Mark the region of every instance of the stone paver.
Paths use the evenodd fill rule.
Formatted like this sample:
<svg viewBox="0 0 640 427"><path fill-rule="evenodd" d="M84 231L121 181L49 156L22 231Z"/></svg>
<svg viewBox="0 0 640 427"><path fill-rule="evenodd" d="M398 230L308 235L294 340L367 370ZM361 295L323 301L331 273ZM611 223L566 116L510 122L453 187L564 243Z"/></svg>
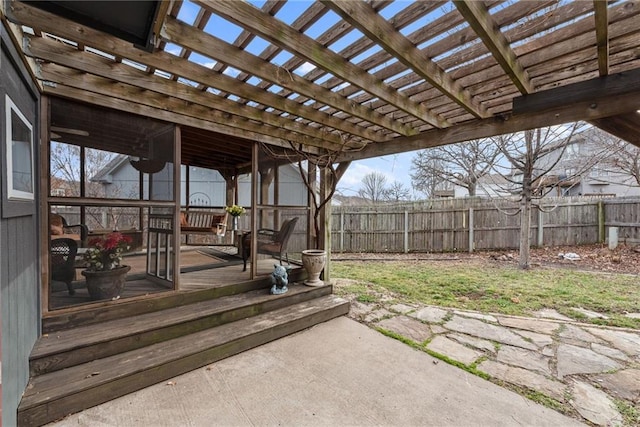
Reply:
<svg viewBox="0 0 640 427"><path fill-rule="evenodd" d="M558 347L557 354L557 374L560 379L567 375L577 374L600 373L618 369L622 367L618 362L606 356L597 353L589 349L571 345L563 344Z"/></svg>
<svg viewBox="0 0 640 427"><path fill-rule="evenodd" d="M439 308L433 307L425 307L411 314L414 318L415 317L420 320L431 323L439 323L443 322L445 318L448 314L448 311Z"/></svg>
<svg viewBox="0 0 640 427"><path fill-rule="evenodd" d="M549 358L544 356L539 352L506 345L504 345L498 350L497 357L497 361L511 365L529 369L547 375L551 375L551 371L549 367Z"/></svg>
<svg viewBox="0 0 640 427"><path fill-rule="evenodd" d="M559 329L560 325L554 322L537 320L538 319L529 319L505 317L499 317L498 322L503 326L515 328L543 334L551 335Z"/></svg>
<svg viewBox="0 0 640 427"><path fill-rule="evenodd" d="M595 328L587 328L586 330L592 334L601 338L610 343L616 348L631 356L640 356L640 334L629 332Z"/></svg>
<svg viewBox="0 0 640 427"><path fill-rule="evenodd" d="M393 315L393 313L386 309L378 309L368 313L364 318L364 322L369 323L371 323L379 321L384 318L389 317Z"/></svg>
<svg viewBox="0 0 640 427"><path fill-rule="evenodd" d="M574 320L557 312L556 310L552 309L543 309L533 313L535 317L550 319L560 320L565 321L570 321Z"/></svg>
<svg viewBox="0 0 640 427"><path fill-rule="evenodd" d="M399 316L391 318L385 319L375 324L380 327L410 339L418 343L421 343L430 338L432 335L429 325L412 318L405 316Z"/></svg>
<svg viewBox="0 0 640 427"><path fill-rule="evenodd" d="M596 377L596 381L614 397L630 400L636 404L640 404L640 369L625 369L609 374L603 374Z"/></svg>
<svg viewBox="0 0 640 427"><path fill-rule="evenodd" d="M391 306L390 305L390 310L401 314L406 314L410 312L415 310L416 308L412 306L404 304L395 304Z"/></svg>
<svg viewBox="0 0 640 427"><path fill-rule="evenodd" d="M472 318L489 322L497 323L498 322L497 318L493 316L475 312L464 311L460 311L456 310L454 314L465 317Z"/></svg>
<svg viewBox="0 0 640 427"><path fill-rule="evenodd" d="M566 386L564 383L550 379L544 376L526 369L517 367L510 366L505 364L487 360L482 362L478 366L479 370L488 374L495 378L514 384L524 386L536 390L561 402L565 400L565 394Z"/></svg>
<svg viewBox="0 0 640 427"><path fill-rule="evenodd" d="M436 336L427 346L427 348L435 352L443 355L467 365L471 364L483 355L483 353L475 350L470 349L454 341L443 336Z"/></svg>
<svg viewBox="0 0 640 427"><path fill-rule="evenodd" d="M591 349L597 353L604 355L608 357L622 361L630 361L629 357L623 352L617 349L604 345L597 343L591 343Z"/></svg>
<svg viewBox="0 0 640 427"><path fill-rule="evenodd" d="M512 331L530 341L538 347L541 348L551 345L553 343L553 339L551 336L540 333L533 332L529 331L517 330L517 329Z"/></svg>
<svg viewBox="0 0 640 427"><path fill-rule="evenodd" d="M477 369L499 380L537 391L558 401L571 405L582 420L593 425L613 426L622 425L627 427L613 400L621 400L631 407L640 407L640 332L610 328L578 323L550 309L541 310L532 318L485 314L428 306L413 306L406 304L365 304L354 302L349 316L391 331L417 343L432 339L427 345L428 349L466 365L482 360Z"/></svg>
<svg viewBox="0 0 640 427"><path fill-rule="evenodd" d="M350 310L350 316L357 320L362 320L368 314L375 309L375 305L361 303L357 301L351 301Z"/></svg>
<svg viewBox="0 0 640 427"><path fill-rule="evenodd" d="M508 328L490 324L474 319L463 318L459 316L454 316L450 321L446 322L443 326L448 329L490 340L506 344L533 350L538 349L535 345L527 341L522 337L510 331Z"/></svg>
<svg viewBox="0 0 640 427"><path fill-rule="evenodd" d="M479 350L487 351L494 354L496 353L496 346L490 341L466 335L462 334L453 333L447 335L447 337L464 345L470 346L475 348Z"/></svg>
<svg viewBox="0 0 640 427"><path fill-rule="evenodd" d="M574 381L571 388L571 394L572 396L571 405L586 419L597 425L604 426L617 426L621 425L623 420L621 415L616 408L615 404L606 393L597 389L589 384L581 381Z"/></svg>
<svg viewBox="0 0 640 427"><path fill-rule="evenodd" d="M559 335L563 340L565 342L581 346L587 346L594 342L596 343L605 344L602 340L580 328L571 324L567 324L562 327Z"/></svg>

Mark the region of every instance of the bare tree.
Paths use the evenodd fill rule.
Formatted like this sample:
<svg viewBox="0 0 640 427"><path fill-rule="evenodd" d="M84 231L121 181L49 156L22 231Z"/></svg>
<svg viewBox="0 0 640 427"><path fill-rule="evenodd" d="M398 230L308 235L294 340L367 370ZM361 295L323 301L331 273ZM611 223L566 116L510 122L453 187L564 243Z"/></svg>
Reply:
<svg viewBox="0 0 640 427"><path fill-rule="evenodd" d="M564 158L566 151L574 142L574 137L581 124L577 123L569 126L558 126L529 130L519 133L499 136L494 139L508 163L509 171L501 173L511 185L511 191L521 197L518 212L520 216L519 267L523 269L528 269L530 265L530 235L531 213L534 199L538 199L564 183L569 183L597 162L597 155L591 158L583 157L571 162L573 174L571 176L554 174L559 163L563 160L572 160ZM496 165L496 169L501 169L505 166Z"/></svg>
<svg viewBox="0 0 640 427"><path fill-rule="evenodd" d="M441 170L446 167L441 161L430 158L424 158L417 162L417 157L412 160L412 169L417 171L411 175L412 183L413 188L423 194L427 198L432 198L441 182L436 172ZM420 172L417 172L418 168Z"/></svg>
<svg viewBox="0 0 640 427"><path fill-rule="evenodd" d="M490 139L474 140L464 143L442 146L419 151L412 160L412 181L415 188L432 197L438 183L448 183L452 186L459 186L467 189L469 196L475 196L479 179L489 173L501 153L500 148Z"/></svg>
<svg viewBox="0 0 640 427"><path fill-rule="evenodd" d="M595 174L590 178L605 183L609 183L614 175L619 178L618 183L622 185L636 186L640 186L640 147L630 144L603 131L599 131L595 136L595 141L608 151L609 156L598 164L598 170L604 173L601 175Z"/></svg>
<svg viewBox="0 0 640 427"><path fill-rule="evenodd" d="M80 146L65 143L52 141L50 161L51 176L59 179L65 182L67 192L66 196L80 197L80 183L81 179L85 179L85 196L92 197L105 197L104 189L102 185L90 181L90 179L106 166L117 154L115 153L92 149L81 150ZM81 168L81 158L83 152L84 154L84 177Z"/></svg>
<svg viewBox="0 0 640 427"><path fill-rule="evenodd" d="M375 204L379 203L385 200L385 194L387 182L386 176L379 172L375 171L365 175L362 179L362 187L358 192L359 196L368 200L372 203Z"/></svg>
<svg viewBox="0 0 640 427"><path fill-rule="evenodd" d="M411 194L409 189L405 187L400 181L395 181L387 187L384 191L384 200L391 202L396 202L407 201L411 200Z"/></svg>

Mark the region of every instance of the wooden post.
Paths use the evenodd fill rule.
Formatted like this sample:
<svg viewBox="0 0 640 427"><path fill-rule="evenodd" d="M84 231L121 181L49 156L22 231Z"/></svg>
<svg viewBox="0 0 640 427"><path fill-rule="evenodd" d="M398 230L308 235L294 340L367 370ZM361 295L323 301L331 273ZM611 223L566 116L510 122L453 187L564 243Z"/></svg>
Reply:
<svg viewBox="0 0 640 427"><path fill-rule="evenodd" d="M323 249L327 255L327 261L325 265L323 276L323 280L327 282L330 281L330 262L329 262L331 250L331 203L325 203L320 212L320 232L318 238L318 248ZM328 197L332 187L333 176L327 167L321 169L320 180L320 200L324 200Z"/></svg>
<svg viewBox="0 0 640 427"><path fill-rule="evenodd" d="M544 243L544 226L543 211L539 205L538 208L538 218L537 239L537 245L538 247L542 247Z"/></svg>
<svg viewBox="0 0 640 427"><path fill-rule="evenodd" d="M344 212L345 211L341 210L340 215L340 252L343 253L344 251Z"/></svg>
<svg viewBox="0 0 640 427"><path fill-rule="evenodd" d="M597 205L598 213L598 242L602 244L605 243L606 236L605 229L605 214L604 203L600 200Z"/></svg>
<svg viewBox="0 0 640 427"><path fill-rule="evenodd" d="M181 245L180 228L181 174L181 129L179 125L175 125L174 130L174 157L173 161L174 169L173 179L174 205L173 238L173 248L174 253L173 262L173 286L174 290L178 290L180 286L180 253ZM149 195L152 194L150 189Z"/></svg>
<svg viewBox="0 0 640 427"><path fill-rule="evenodd" d="M405 208L404 213L404 253L408 253L409 251L409 214L407 210Z"/></svg>
<svg viewBox="0 0 640 427"><path fill-rule="evenodd" d="M252 147L251 174L251 229L252 231L251 236L250 271L250 279L255 279L257 267L257 234L256 232L258 228L258 188L257 183L259 172L258 166L259 150L259 145L255 142Z"/></svg>
<svg viewBox="0 0 640 427"><path fill-rule="evenodd" d="M474 233L474 211L473 207L470 207L468 211L469 218L468 222L469 226L468 241L468 249L469 253L473 252L475 248L474 241L475 240Z"/></svg>

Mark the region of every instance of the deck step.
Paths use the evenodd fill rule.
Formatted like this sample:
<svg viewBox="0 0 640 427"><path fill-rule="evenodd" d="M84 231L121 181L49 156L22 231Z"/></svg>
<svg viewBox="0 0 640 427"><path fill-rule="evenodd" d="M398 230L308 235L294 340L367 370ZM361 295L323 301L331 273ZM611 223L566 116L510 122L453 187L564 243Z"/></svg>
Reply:
<svg viewBox="0 0 640 427"><path fill-rule="evenodd" d="M142 314L155 312L171 308L227 296L240 294L261 289L268 289L271 285L269 277L264 277L263 279L246 281L237 283L211 286L207 289L183 292L173 292L155 295L137 300L124 300L95 303L83 308L75 310L61 310L49 313L42 319L42 334L48 334L67 329L72 329L92 324L100 324L108 321L135 316ZM303 280L303 269L293 269L288 276L291 283Z"/></svg>
<svg viewBox="0 0 640 427"><path fill-rule="evenodd" d="M39 339L30 355L30 372L32 376L42 374L139 348L253 316L300 302L331 294L333 288L328 285L320 287L310 287L302 285L292 285L287 293L279 296L269 294L266 288L171 308L142 314L134 318L128 317L45 334Z"/></svg>
<svg viewBox="0 0 640 427"><path fill-rule="evenodd" d="M211 328L123 353L117 354L64 369L33 377L18 408L18 423L22 426L41 425L82 410L105 402L239 353L347 313L349 309L348 301L332 295L326 295Z"/></svg>

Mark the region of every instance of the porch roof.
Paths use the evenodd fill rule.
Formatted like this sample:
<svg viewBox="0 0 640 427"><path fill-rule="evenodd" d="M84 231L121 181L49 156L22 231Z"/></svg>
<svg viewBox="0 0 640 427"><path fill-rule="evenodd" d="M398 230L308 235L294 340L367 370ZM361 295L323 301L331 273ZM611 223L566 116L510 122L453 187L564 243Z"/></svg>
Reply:
<svg viewBox="0 0 640 427"><path fill-rule="evenodd" d="M158 2L150 52L120 38L36 8L32 4L13 1L5 4L6 18L23 26L10 26L16 37L25 37L24 51L45 94L78 100L169 121L220 135L211 146L226 146L228 140L253 140L285 147L297 145L311 152L341 152L337 160L356 160L583 119L640 146L640 55L640 4L633 1L423 1L378 0L262 1L195 0Z"/></svg>

